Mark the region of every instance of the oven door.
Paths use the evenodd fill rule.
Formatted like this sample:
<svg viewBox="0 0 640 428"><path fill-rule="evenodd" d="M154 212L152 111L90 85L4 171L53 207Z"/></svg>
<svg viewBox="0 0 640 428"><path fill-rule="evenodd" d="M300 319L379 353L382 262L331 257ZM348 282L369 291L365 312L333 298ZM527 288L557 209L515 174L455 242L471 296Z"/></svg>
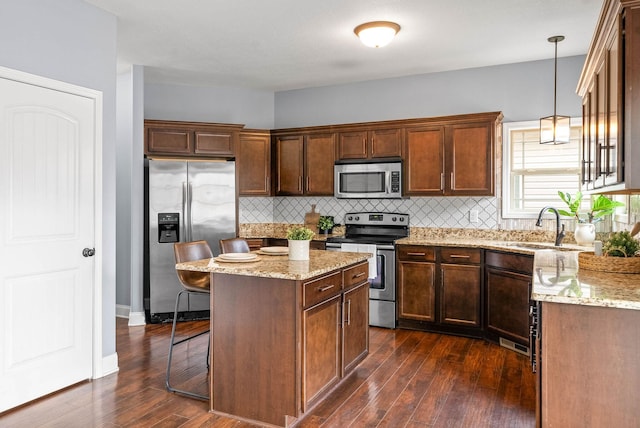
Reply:
<svg viewBox="0 0 640 428"><path fill-rule="evenodd" d="M377 260L377 275L374 279L369 278L370 284L370 290L369 294L371 299L393 301L395 302L395 252L392 247L389 249L382 249L379 245L376 252Z"/></svg>
<svg viewBox="0 0 640 428"><path fill-rule="evenodd" d="M369 290L369 325L379 327L392 328L396 328L395 275L395 251L393 245L377 245L376 253L377 261L377 274L375 278L369 278L370 285ZM327 243L326 247L328 251L341 251L341 243Z"/></svg>

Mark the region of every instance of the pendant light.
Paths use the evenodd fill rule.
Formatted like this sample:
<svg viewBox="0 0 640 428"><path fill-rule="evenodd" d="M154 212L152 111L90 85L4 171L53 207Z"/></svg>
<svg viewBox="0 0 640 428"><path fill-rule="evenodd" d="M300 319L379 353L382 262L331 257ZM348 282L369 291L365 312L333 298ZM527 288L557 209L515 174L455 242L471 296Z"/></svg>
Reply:
<svg viewBox="0 0 640 428"><path fill-rule="evenodd" d="M376 48L385 46L391 42L400 29L399 25L393 22L385 21L377 21L373 22L370 22L359 25L354 29L354 33L358 36L363 44L369 47L374 47Z"/></svg>
<svg viewBox="0 0 640 428"><path fill-rule="evenodd" d="M549 37L548 41L555 44L554 67L554 107L553 116L544 117L540 119L540 144L565 144L570 142L570 117L566 116L558 115L556 111L557 101L557 44L564 40L565 36L559 35L557 36Z"/></svg>

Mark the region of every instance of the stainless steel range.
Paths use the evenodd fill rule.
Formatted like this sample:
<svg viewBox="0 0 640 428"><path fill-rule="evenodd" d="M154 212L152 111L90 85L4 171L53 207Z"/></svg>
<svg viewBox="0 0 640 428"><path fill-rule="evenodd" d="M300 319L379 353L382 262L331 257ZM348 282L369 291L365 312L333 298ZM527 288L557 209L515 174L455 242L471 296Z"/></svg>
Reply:
<svg viewBox="0 0 640 428"><path fill-rule="evenodd" d="M396 297L395 274L395 240L409 236L409 215L400 213L366 212L355 212L345 214L344 224L346 229L344 237L331 237L327 239L326 250L335 251L352 251L371 252L375 254L374 269L370 274L370 306L370 325L391 328L396 328Z"/></svg>

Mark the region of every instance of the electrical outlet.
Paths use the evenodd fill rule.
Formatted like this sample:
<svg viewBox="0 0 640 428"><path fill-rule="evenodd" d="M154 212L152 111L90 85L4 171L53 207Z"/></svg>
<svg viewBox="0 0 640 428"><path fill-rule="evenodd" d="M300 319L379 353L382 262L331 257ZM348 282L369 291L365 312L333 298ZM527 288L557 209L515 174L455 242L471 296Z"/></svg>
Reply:
<svg viewBox="0 0 640 428"><path fill-rule="evenodd" d="M478 210L473 209L469 211L469 222L472 223L478 223Z"/></svg>

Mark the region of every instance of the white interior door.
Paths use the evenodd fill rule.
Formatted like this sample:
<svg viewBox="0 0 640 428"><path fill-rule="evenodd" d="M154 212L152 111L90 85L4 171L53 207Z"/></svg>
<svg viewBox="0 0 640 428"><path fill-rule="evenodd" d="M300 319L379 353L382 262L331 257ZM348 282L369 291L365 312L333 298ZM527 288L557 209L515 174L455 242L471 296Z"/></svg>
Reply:
<svg viewBox="0 0 640 428"><path fill-rule="evenodd" d="M0 201L0 396L0 412L75 383L92 377L93 355L92 345L94 300L94 257L83 257L83 248L95 248L94 221L94 155L96 136L96 112L95 99L0 77Z"/></svg>

